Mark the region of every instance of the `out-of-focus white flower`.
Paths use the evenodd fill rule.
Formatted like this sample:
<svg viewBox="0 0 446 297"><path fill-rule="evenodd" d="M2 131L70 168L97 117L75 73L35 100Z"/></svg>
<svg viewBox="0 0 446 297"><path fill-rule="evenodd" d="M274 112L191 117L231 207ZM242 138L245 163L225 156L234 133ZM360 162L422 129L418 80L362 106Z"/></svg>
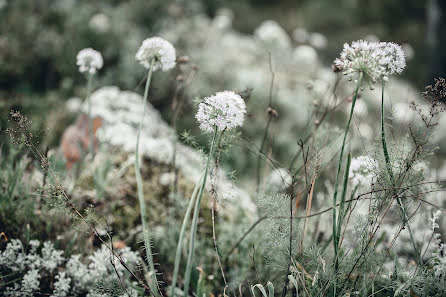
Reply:
<svg viewBox="0 0 446 297"><path fill-rule="evenodd" d="M292 35L295 41L299 43L303 43L307 42L308 38L309 38L309 34L307 30L303 28L297 28L293 31Z"/></svg>
<svg viewBox="0 0 446 297"><path fill-rule="evenodd" d="M91 74L95 74L97 70L101 69L103 65L103 59L101 53L91 48L87 48L80 51L77 56L77 66L79 66L79 70L82 74L83 73L87 72Z"/></svg>
<svg viewBox="0 0 446 297"><path fill-rule="evenodd" d="M373 138L373 130L370 125L369 125L365 123L360 123L358 126L358 133L361 137L362 138L366 140L372 140Z"/></svg>
<svg viewBox="0 0 446 297"><path fill-rule="evenodd" d="M90 19L89 23L89 27L95 31L101 33L108 31L110 24L109 17L106 15L102 13L97 13Z"/></svg>
<svg viewBox="0 0 446 297"><path fill-rule="evenodd" d="M351 178L354 185L359 185L366 186L370 184L374 176L375 172L378 168L378 164L376 160L368 156L361 156L353 159L352 160L350 165L349 178Z"/></svg>
<svg viewBox="0 0 446 297"><path fill-rule="evenodd" d="M159 178L159 183L164 186L168 186L168 185L172 184L175 178L175 174L172 172L164 172L166 173L162 173Z"/></svg>
<svg viewBox="0 0 446 297"><path fill-rule="evenodd" d="M412 46L408 43L403 43L401 46L402 50L403 50L405 55L408 60L410 60L415 56L415 52Z"/></svg>
<svg viewBox="0 0 446 297"><path fill-rule="evenodd" d="M350 45L346 43L340 56L334 62L337 69L341 71L346 75L352 75L361 72L373 82L380 80L388 80L389 76L397 73L401 73L405 66L406 65L404 53L400 46L394 43L388 42L371 42L360 40L354 42Z"/></svg>
<svg viewBox="0 0 446 297"><path fill-rule="evenodd" d="M224 92L219 92L212 96L206 97L202 103L200 103L196 116L196 118L200 124L200 128L205 131L210 132L214 131L215 126L220 131L228 130L243 125L246 108L245 103L241 96L231 91L222 91Z"/></svg>
<svg viewBox="0 0 446 297"><path fill-rule="evenodd" d="M414 118L416 112L412 110L407 103L403 102L398 102L393 105L392 112L393 117L398 123L403 124L407 124L411 122Z"/></svg>
<svg viewBox="0 0 446 297"><path fill-rule="evenodd" d="M366 103L362 100L357 100L355 105L354 114L359 117L363 117L367 115L368 113L368 108ZM351 104L350 104L346 107L348 107L346 110L347 113L350 113L351 108Z"/></svg>
<svg viewBox="0 0 446 297"><path fill-rule="evenodd" d="M226 8L222 8L218 10L217 11L216 15L212 22L213 26L214 26L219 29L226 29L231 27L232 26L233 14L232 10Z"/></svg>
<svg viewBox="0 0 446 297"><path fill-rule="evenodd" d="M176 62L176 53L175 49L171 43L162 38L158 37L151 37L144 40L138 51L136 55L136 59L145 67L149 70L152 60L154 60L153 71L160 69L167 71L171 69L175 66Z"/></svg>
<svg viewBox="0 0 446 297"><path fill-rule="evenodd" d="M4 8L4 6L5 8L7 4L7 0L0 0L0 10Z"/></svg>
<svg viewBox="0 0 446 297"><path fill-rule="evenodd" d="M306 45L302 45L297 47L296 48L293 52L293 57L297 64L303 68L309 68L307 67L316 68L318 65L318 56L316 51L313 47Z"/></svg>
<svg viewBox="0 0 446 297"><path fill-rule="evenodd" d="M71 97L73 98L68 99L65 104L66 107L69 112L75 113L80 111L82 107L82 101L80 98L76 97Z"/></svg>
<svg viewBox="0 0 446 297"><path fill-rule="evenodd" d="M327 39L323 34L316 32L312 33L311 33L308 39L309 44L315 48L319 49L323 49L327 47L327 43L328 43Z"/></svg>
<svg viewBox="0 0 446 297"><path fill-rule="evenodd" d="M289 48L291 44L290 38L284 29L275 21L271 20L268 20L263 22L260 26L255 29L254 34L256 38L264 43L269 47L274 48Z"/></svg>
<svg viewBox="0 0 446 297"><path fill-rule="evenodd" d="M268 175L267 182L267 187L269 190L276 191L281 191L286 189L291 186L292 181L292 177L287 169L283 168L279 168L274 170Z"/></svg>

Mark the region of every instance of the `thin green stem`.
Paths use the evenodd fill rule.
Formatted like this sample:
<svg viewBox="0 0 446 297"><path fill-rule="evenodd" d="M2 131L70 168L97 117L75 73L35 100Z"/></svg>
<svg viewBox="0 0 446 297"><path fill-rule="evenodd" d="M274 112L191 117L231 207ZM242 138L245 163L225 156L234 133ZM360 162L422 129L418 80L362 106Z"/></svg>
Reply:
<svg viewBox="0 0 446 297"><path fill-rule="evenodd" d="M382 81L382 87L381 122L381 134L383 150L387 170L392 183L392 187L396 187L396 182L394 177L392 168L390 158L387 147L385 135L384 114L384 93L385 83L386 82ZM411 229L406 210L399 196L397 196L396 200L401 210L403 219L407 226L412 244L413 245L418 262L421 264L421 256L414 237L413 233Z"/></svg>
<svg viewBox="0 0 446 297"><path fill-rule="evenodd" d="M181 260L181 252L183 244L184 235L186 227L189 221L190 215L199 189L199 185L201 184L203 178L200 178L200 179L195 187L190 199L182 225L180 232L176 253L174 268L171 287L171 292L170 296L175 297L175 295L176 283L178 278L179 268Z"/></svg>
<svg viewBox="0 0 446 297"><path fill-rule="evenodd" d="M147 218L145 202L144 197L143 186L140 167L139 160L139 145L141 130L143 125L148 93L150 87L150 83L153 69L154 60L152 60L150 65L146 83L143 101L143 111L138 131L135 152L135 173L137 184L138 195L140 208L140 212L142 224L143 231L144 249L145 247L146 258L151 275L149 285L152 291L156 296L160 296L158 286L157 278L152 255L150 237L149 229L147 225Z"/></svg>
<svg viewBox="0 0 446 297"><path fill-rule="evenodd" d="M204 173L203 179L198 196L196 200L194 212L192 221L190 237L189 246L188 256L187 261L184 282L184 294L188 295L191 274L194 254L195 241L200 205L206 183L209 169L210 161L213 155L215 146L215 142L218 130L216 126L214 132L208 157L207 162Z"/></svg>
<svg viewBox="0 0 446 297"><path fill-rule="evenodd" d="M361 85L364 73L360 72L359 77L357 81L352 101L352 104L350 113L346 128L344 134L343 141L341 149L340 154L337 171L335 185L334 184L333 205L333 213L332 217L333 233L334 258L337 259L338 255L338 239L336 235L337 234L336 213L337 198L338 190L339 179L342 163L346 140L351 122L356 101L359 89ZM334 282L334 296L336 296L336 282Z"/></svg>
<svg viewBox="0 0 446 297"><path fill-rule="evenodd" d="M93 77L93 73L88 75L87 88L87 93L88 113L88 121L89 141L89 147L88 145L89 152L92 157L94 156L94 152L93 135L93 121L91 113L92 108L91 99L91 93Z"/></svg>

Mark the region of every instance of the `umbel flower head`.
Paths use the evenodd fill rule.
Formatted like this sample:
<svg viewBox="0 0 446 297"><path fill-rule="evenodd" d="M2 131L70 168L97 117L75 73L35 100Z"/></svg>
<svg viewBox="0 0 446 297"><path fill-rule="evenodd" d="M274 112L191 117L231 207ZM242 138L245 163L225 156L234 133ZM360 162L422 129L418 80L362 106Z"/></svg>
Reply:
<svg viewBox="0 0 446 297"><path fill-rule="evenodd" d="M77 57L77 61L76 63L78 67L79 65L79 71L82 73L88 72L90 74L95 74L97 70L101 69L103 65L103 59L101 53L91 48L85 48L78 53L76 59Z"/></svg>
<svg viewBox="0 0 446 297"><path fill-rule="evenodd" d="M345 43L339 59L334 60L334 64L337 70L341 71L346 75L353 75L362 72L366 78L368 78L373 82L381 80L387 81L390 75L402 72L406 64L404 52L399 45L391 42L370 42L362 40L352 42L352 44Z"/></svg>
<svg viewBox="0 0 446 297"><path fill-rule="evenodd" d="M207 132L213 132L216 127L220 131L228 130L243 125L244 120L244 116L246 112L246 106L244 101L241 96L231 91L224 91L222 92L218 92L214 95L206 98L199 105L197 113L195 117L200 124L200 128Z"/></svg>
<svg viewBox="0 0 446 297"><path fill-rule="evenodd" d="M149 70L152 60L154 60L153 65L153 71L160 69L167 71L171 69L175 66L176 62L176 53L175 49L171 43L162 38L158 37L152 37L143 41L143 42L136 54L136 59L145 67Z"/></svg>

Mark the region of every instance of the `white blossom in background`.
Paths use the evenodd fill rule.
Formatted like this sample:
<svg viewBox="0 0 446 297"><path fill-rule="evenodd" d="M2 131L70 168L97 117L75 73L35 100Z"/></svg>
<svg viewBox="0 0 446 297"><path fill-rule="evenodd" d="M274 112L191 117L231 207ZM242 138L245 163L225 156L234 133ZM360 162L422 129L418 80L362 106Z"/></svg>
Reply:
<svg viewBox="0 0 446 297"><path fill-rule="evenodd" d="M82 50L77 54L77 61L76 63L78 67L79 65L79 70L82 74L87 72L90 74L95 74L97 70L101 69L103 65L103 59L101 53L91 48L87 48Z"/></svg>
<svg viewBox="0 0 446 297"><path fill-rule="evenodd" d="M310 69L316 69L318 66L319 62L318 55L315 49L312 47L308 45L299 45L301 46L297 46L293 52L293 57L299 68L304 69L302 70L307 71Z"/></svg>
<svg viewBox="0 0 446 297"><path fill-rule="evenodd" d="M325 49L327 46L328 41L326 37L323 34L316 32L312 33L311 33L308 39L309 44L313 47L317 49Z"/></svg>
<svg viewBox="0 0 446 297"><path fill-rule="evenodd" d="M109 17L106 15L102 13L97 13L90 19L89 23L89 27L95 31L99 33L103 33L109 30L110 24Z"/></svg>
<svg viewBox="0 0 446 297"><path fill-rule="evenodd" d="M66 101L65 106L68 111L74 113L76 113L80 111L82 107L82 101L80 98L76 97L72 97Z"/></svg>
<svg viewBox="0 0 446 297"><path fill-rule="evenodd" d="M176 51L172 44L164 39L159 37L151 37L143 41L142 44L138 50L136 56L136 60L140 62L140 63L149 70L152 60L154 60L153 65L153 71L160 69L163 71L167 71L175 67L176 63Z"/></svg>
<svg viewBox="0 0 446 297"><path fill-rule="evenodd" d="M263 22L260 26L255 29L254 33L255 37L269 47L274 48L288 48L291 46L291 42L290 38L284 29L275 21L271 20L268 20Z"/></svg>
<svg viewBox="0 0 446 297"><path fill-rule="evenodd" d="M307 42L308 38L309 38L309 34L307 30L303 28L298 27L293 31L292 35L295 41L299 43L303 43Z"/></svg>
<svg viewBox="0 0 446 297"><path fill-rule="evenodd" d="M439 225L437 221L439 220L441 213L440 209L434 213L430 219L431 226L431 230L433 234L434 244L434 251L432 255L434 259L434 272L437 277L441 277L445 278L446 272L446 265L445 246L441 239L441 234L436 232L437 229L439 229Z"/></svg>
<svg viewBox="0 0 446 297"><path fill-rule="evenodd" d="M339 58L334 61L335 67L346 75L351 75L362 72L368 78L373 82L380 80L387 81L391 75L402 72L406 65L404 53L400 46L394 43L388 42L370 42L362 40L352 42L352 44L345 43Z"/></svg>
<svg viewBox="0 0 446 297"><path fill-rule="evenodd" d="M225 91L221 92L217 92L214 96L206 97L199 105L197 113L195 117L200 124L201 129L207 132L213 132L216 126L219 131L228 130L243 125L244 120L244 116L246 112L246 106L244 101L241 96L231 91Z"/></svg>
<svg viewBox="0 0 446 297"><path fill-rule="evenodd" d="M279 169L274 169L268 176L267 181L267 185L266 185L268 190L277 192L280 191L284 190L291 186L292 181L292 177L287 169L283 168L277 168Z"/></svg>
<svg viewBox="0 0 446 297"><path fill-rule="evenodd" d="M212 25L221 30L228 29L232 27L232 23L234 16L232 10L225 8L221 8L217 10L216 15L212 22Z"/></svg>
<svg viewBox="0 0 446 297"><path fill-rule="evenodd" d="M411 60L415 55L415 51L413 47L408 43L403 43L401 46L402 50L403 50L405 55L407 59L407 60Z"/></svg>
<svg viewBox="0 0 446 297"><path fill-rule="evenodd" d="M378 165L377 161L372 158L368 156L361 156L353 159L351 161L349 174L349 178L352 179L353 186L360 185L366 187L371 184L372 180L373 180L375 171L378 169Z"/></svg>

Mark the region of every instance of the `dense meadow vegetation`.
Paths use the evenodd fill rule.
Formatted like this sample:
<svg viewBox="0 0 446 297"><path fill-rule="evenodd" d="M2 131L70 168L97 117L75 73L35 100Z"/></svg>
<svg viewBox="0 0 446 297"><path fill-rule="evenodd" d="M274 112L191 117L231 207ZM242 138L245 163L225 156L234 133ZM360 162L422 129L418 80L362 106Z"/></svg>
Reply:
<svg viewBox="0 0 446 297"><path fill-rule="evenodd" d="M283 0L282 10L271 10L269 20L263 17L271 3L262 0L256 7L249 1L223 3L212 1L50 1L0 0L0 296L283 296L446 296L445 212L446 146L446 80L440 75L428 80L427 76L442 72L421 68L429 50L423 51L420 5L408 0L398 28L384 11L399 1L375 1L366 17L356 1L340 1L340 7L331 7L327 1L302 1L295 23L289 10L298 8ZM325 23L337 29L330 36L315 31ZM364 24L372 25L375 14L384 19L371 27L377 34L362 31ZM333 8L333 14L309 21L327 7ZM341 17L356 12L350 20Z"/></svg>

